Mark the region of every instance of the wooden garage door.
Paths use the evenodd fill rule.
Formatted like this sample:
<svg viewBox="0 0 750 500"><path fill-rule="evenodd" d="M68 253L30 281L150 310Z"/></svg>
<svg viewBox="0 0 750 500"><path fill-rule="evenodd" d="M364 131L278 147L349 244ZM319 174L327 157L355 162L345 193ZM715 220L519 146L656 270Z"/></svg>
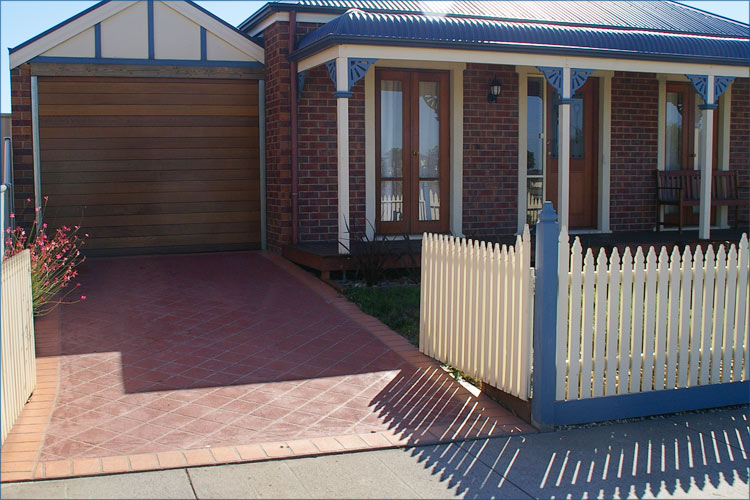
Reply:
<svg viewBox="0 0 750 500"><path fill-rule="evenodd" d="M173 251L200 251L239 248L258 248L260 240L259 162L258 133L258 83L254 80L70 77L38 77L42 192L49 197L45 220L53 227L61 224L80 225L90 235L86 247L90 253L143 253Z"/></svg>

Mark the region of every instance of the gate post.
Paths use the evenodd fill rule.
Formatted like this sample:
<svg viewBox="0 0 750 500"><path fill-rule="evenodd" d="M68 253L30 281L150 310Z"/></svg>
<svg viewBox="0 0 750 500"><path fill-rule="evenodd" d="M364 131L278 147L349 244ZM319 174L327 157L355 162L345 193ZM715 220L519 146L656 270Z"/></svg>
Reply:
<svg viewBox="0 0 750 500"><path fill-rule="evenodd" d="M559 227L557 216L551 202L545 201L539 214L536 229L534 314L533 345L533 396L531 402L532 423L541 430L554 430L554 410L556 363L557 298L558 290L558 249Z"/></svg>

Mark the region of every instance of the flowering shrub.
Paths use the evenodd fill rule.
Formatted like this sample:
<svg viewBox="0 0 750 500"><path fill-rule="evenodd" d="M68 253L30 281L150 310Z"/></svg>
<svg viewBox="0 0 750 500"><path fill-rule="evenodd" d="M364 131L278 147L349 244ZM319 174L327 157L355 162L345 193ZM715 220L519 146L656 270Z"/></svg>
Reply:
<svg viewBox="0 0 750 500"><path fill-rule="evenodd" d="M48 235L46 222L39 229L35 222L28 234L22 227L18 226L13 230L6 228L6 241L4 258L8 258L21 252L26 249L30 250L32 281L33 310L35 316L41 316L53 310L56 305L63 303L73 303L87 298L81 294L79 299L65 302L66 298L81 284L77 282L69 288L78 274L76 267L86 259L79 252L89 234L85 234L83 238L79 236L79 226L63 226L55 230L53 234ZM14 213L9 216L14 219ZM42 209L37 206L36 211Z"/></svg>

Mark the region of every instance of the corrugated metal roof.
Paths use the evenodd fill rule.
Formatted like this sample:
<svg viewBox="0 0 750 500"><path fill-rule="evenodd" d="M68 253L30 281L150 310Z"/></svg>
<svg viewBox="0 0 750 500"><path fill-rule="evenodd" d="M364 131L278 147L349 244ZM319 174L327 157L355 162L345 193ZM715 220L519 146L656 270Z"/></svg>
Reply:
<svg viewBox="0 0 750 500"><path fill-rule="evenodd" d="M537 52L594 55L640 59L679 60L723 64L746 65L750 54L750 40L739 38L691 35L624 29L571 26L471 18L460 18L430 15L373 13L352 9L309 34L300 41L294 57L299 58L337 43L360 43L496 50L531 51Z"/></svg>
<svg viewBox="0 0 750 500"><path fill-rule="evenodd" d="M426 14L439 14L456 17L488 18L502 20L542 21L546 23L558 23L589 26L596 26L711 35L747 37L750 33L748 25L670 1L452 1L383 1L361 0L282 0L271 2L265 7L275 10L297 10L342 13L351 8L371 12ZM239 27L244 29L253 24L256 16L252 16ZM263 9L257 13L262 14Z"/></svg>

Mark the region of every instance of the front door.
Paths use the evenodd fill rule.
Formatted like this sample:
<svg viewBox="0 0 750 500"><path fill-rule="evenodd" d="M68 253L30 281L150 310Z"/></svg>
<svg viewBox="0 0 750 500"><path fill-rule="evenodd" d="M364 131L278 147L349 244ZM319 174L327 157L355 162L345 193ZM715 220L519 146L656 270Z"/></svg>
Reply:
<svg viewBox="0 0 750 500"><path fill-rule="evenodd" d="M379 234L416 234L424 232L446 232L449 227L449 121L449 83L448 72L391 70L377 69L376 74L376 197L378 201L376 229Z"/></svg>
<svg viewBox="0 0 750 500"><path fill-rule="evenodd" d="M665 160L664 165L666 170L695 170L699 169L701 137L701 111L698 107L702 100L696 94L689 83L683 82L667 82L666 87L665 132ZM714 112L713 143L713 157L712 168L716 168L718 152L718 112ZM664 207L664 221L671 224L678 224L678 207ZM698 225L699 207L693 207L686 215L683 224L692 225ZM714 213L711 220L716 222Z"/></svg>
<svg viewBox="0 0 750 500"><path fill-rule="evenodd" d="M595 228L597 224L598 192L598 109L599 97L598 92L599 80L591 77L574 95L570 107L570 151L569 174L569 224L571 229ZM546 197L557 207L558 183L558 154L559 94L549 85L547 95L552 96L548 101L548 122L547 127L549 140L547 146L548 159L546 191Z"/></svg>

